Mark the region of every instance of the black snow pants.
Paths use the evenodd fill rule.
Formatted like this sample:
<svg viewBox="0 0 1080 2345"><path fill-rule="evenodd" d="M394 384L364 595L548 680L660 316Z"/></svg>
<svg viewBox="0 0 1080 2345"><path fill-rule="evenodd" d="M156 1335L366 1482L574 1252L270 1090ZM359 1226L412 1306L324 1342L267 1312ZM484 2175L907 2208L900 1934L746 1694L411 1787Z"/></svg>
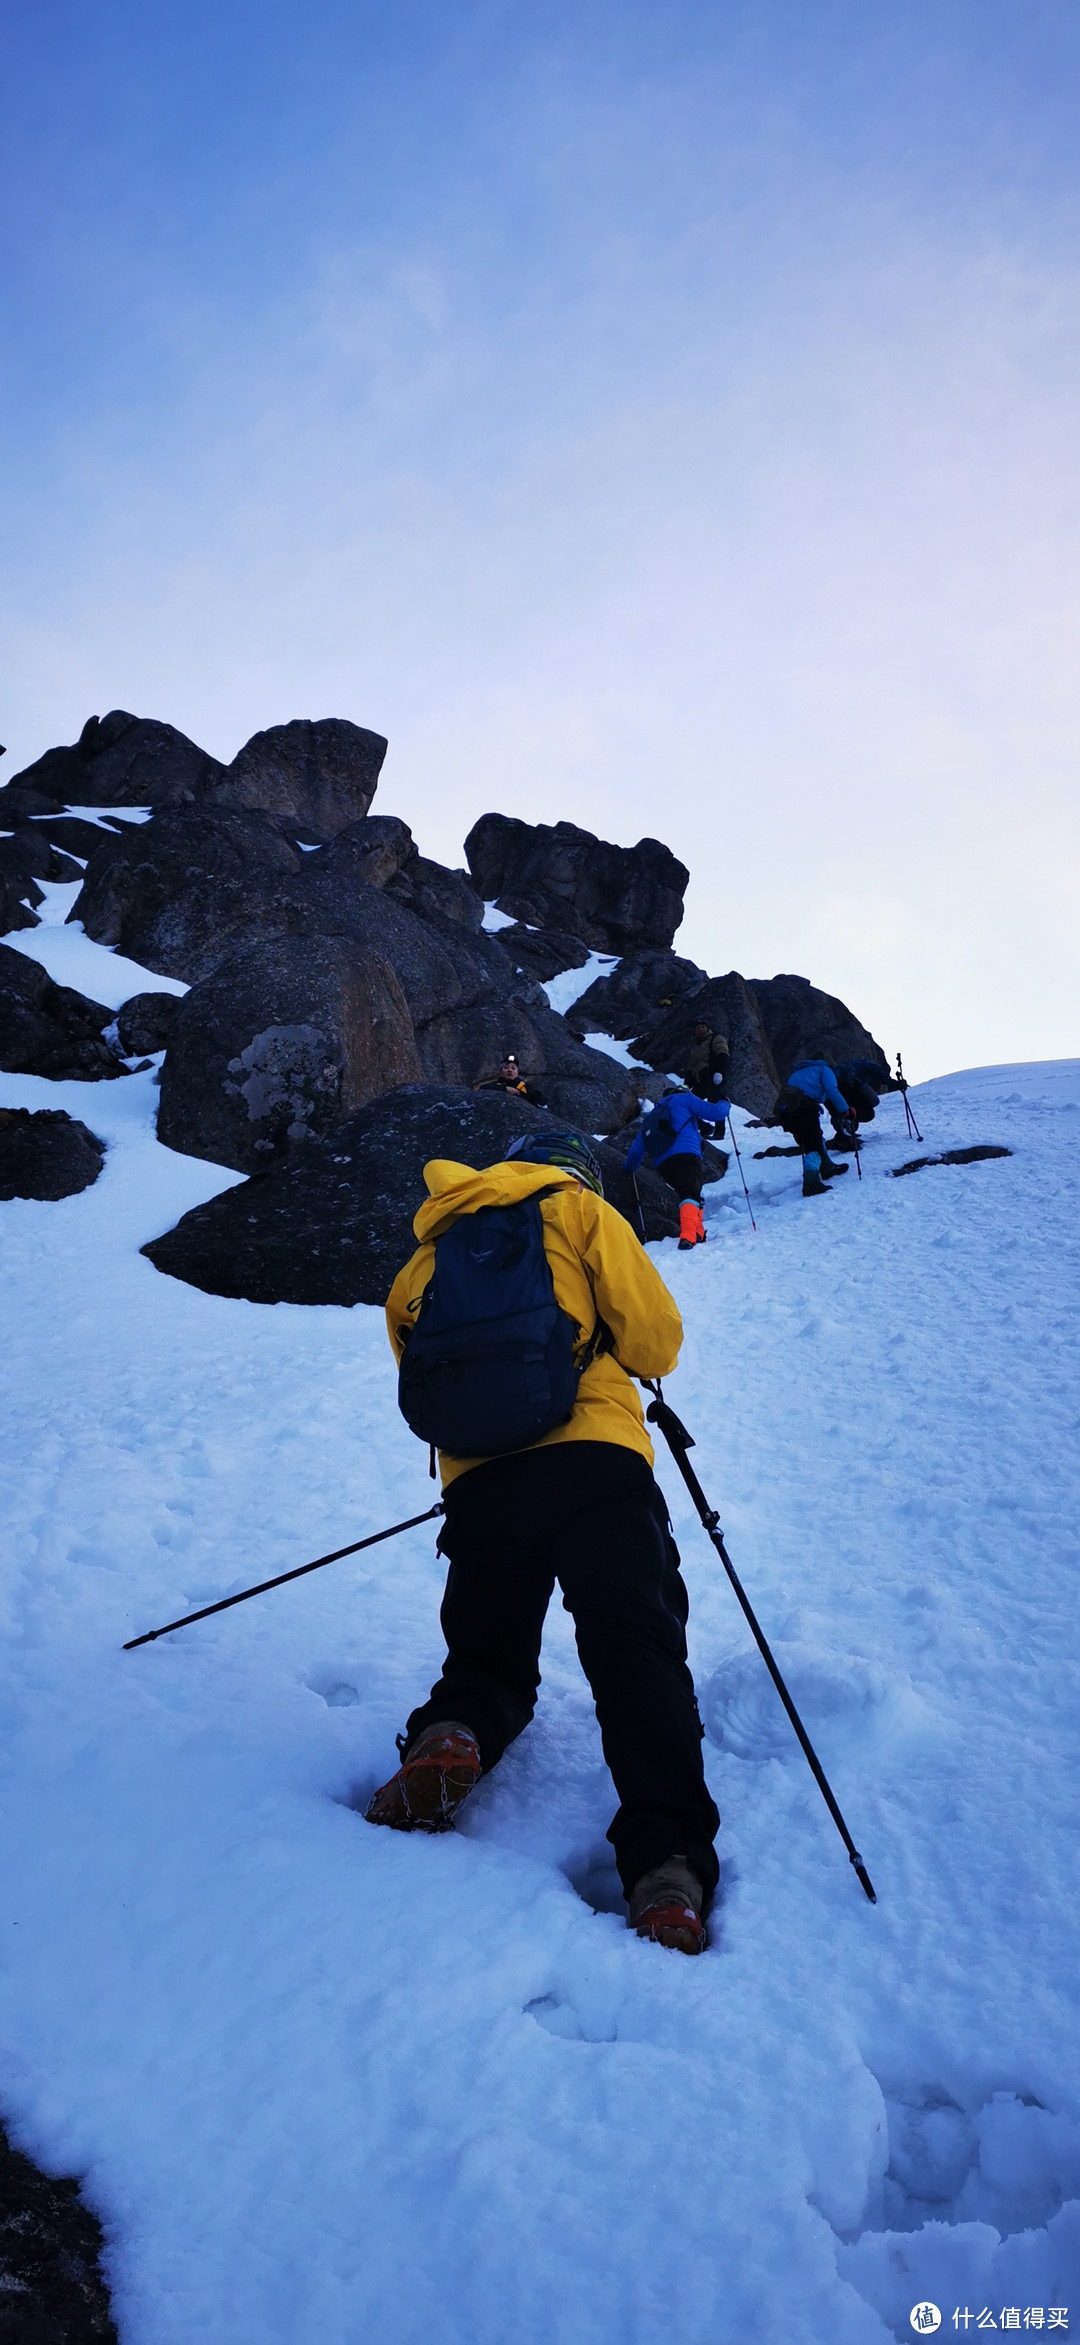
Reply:
<svg viewBox="0 0 1080 2345"><path fill-rule="evenodd" d="M798 1090L784 1086L775 1103L774 1113L791 1136L803 1154L813 1153L822 1154L824 1149L820 1105Z"/></svg>
<svg viewBox="0 0 1080 2345"><path fill-rule="evenodd" d="M691 1199L699 1204L702 1202L703 1162L700 1154L687 1151L664 1158L655 1168L674 1191L681 1201Z"/></svg>
<svg viewBox="0 0 1080 2345"><path fill-rule="evenodd" d="M429 1701L411 1714L402 1743L406 1748L427 1725L453 1718L475 1732L486 1772L533 1717L536 1702L543 1621L557 1579L574 1622L578 1652L594 1697L605 1757L621 1804L608 1832L626 1896L642 1876L676 1852L684 1854L704 1887L706 1911L719 1877L713 1841L720 1819L703 1777L702 1733L684 1639L688 1602L664 1500L643 1457L612 1442L574 1442L513 1454L470 1470L449 1485L440 1549L450 1560L441 1621L449 1652Z"/></svg>

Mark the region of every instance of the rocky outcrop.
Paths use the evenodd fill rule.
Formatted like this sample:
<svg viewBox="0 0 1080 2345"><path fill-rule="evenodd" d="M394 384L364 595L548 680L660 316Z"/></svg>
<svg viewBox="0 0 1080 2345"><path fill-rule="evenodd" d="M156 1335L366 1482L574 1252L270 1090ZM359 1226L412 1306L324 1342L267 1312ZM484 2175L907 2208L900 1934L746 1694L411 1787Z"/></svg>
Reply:
<svg viewBox="0 0 1080 2345"><path fill-rule="evenodd" d="M392 967L382 956L345 939L278 937L249 943L178 1002L162 1074L158 1137L174 1149L250 1172L325 1133L375 1096L420 1075L408 1006Z"/></svg>
<svg viewBox="0 0 1080 2345"><path fill-rule="evenodd" d="M133 833L105 843L91 861L71 915L99 942L115 946L144 966L201 986L224 965L267 948L273 938L345 939L392 967L403 992L415 1034L415 1056L407 1067L398 1062L395 1081L412 1072L439 1082L474 1083L493 1074L509 1049L540 1078L558 1110L596 1131L614 1129L635 1110L637 1094L625 1070L577 1041L530 980L519 978L498 940L462 919L440 913L421 918L394 891L424 860L405 853L409 834L389 817L372 837L368 818L347 826L328 844L306 854L266 815L206 805L166 809ZM480 909L468 883L447 872L443 881L465 890Z"/></svg>
<svg viewBox="0 0 1080 2345"><path fill-rule="evenodd" d="M72 878L82 877L81 866L111 837L121 834L125 827L124 819L105 816L99 822L88 817L62 812L52 816L35 818L33 828L56 847L64 851L65 858L74 857L80 859L68 874Z"/></svg>
<svg viewBox="0 0 1080 2345"><path fill-rule="evenodd" d="M119 1011L116 1022L120 1046L125 1055L132 1057L153 1055L167 1048L172 1038L181 998L171 993L147 991L129 998Z"/></svg>
<svg viewBox="0 0 1080 2345"><path fill-rule="evenodd" d="M112 1023L113 1012L106 1006L89 999L74 989L55 984L41 965L13 948L0 944L0 1069L62 1080L98 1080L124 1076L127 1071L103 1039L103 1029Z"/></svg>
<svg viewBox="0 0 1080 2345"><path fill-rule="evenodd" d="M706 972L693 963L669 952L649 951L622 957L610 973L596 979L567 1012L568 1022L576 1033L601 1032L628 1042L673 1008L678 1008L708 983Z"/></svg>
<svg viewBox="0 0 1080 2345"><path fill-rule="evenodd" d="M344 852L348 853L353 874L385 892L393 900L438 927L447 924L479 930L485 907L467 873L449 870L419 855L409 826L398 817L370 816L337 834ZM335 858L329 858L329 868L336 869Z"/></svg>
<svg viewBox="0 0 1080 2345"><path fill-rule="evenodd" d="M502 951L506 952L517 969L534 981L543 984L564 971L584 966L589 958L589 948L578 938L565 931L529 927L521 923L515 923L495 931Z"/></svg>
<svg viewBox="0 0 1080 2345"><path fill-rule="evenodd" d="M170 726L116 711L88 722L75 746L50 751L0 795L13 836L0 842L0 914L10 927L34 925L43 879L72 876L62 842L86 855L85 877L71 917L95 940L193 989L184 1007L150 994L125 1005L117 1031L127 1056L167 1050L161 1128L171 1144L244 1169L346 1119L357 1102L410 1079L456 1088L489 1082L509 1052L557 1117L592 1133L619 1133L668 1071L684 1071L695 1018L703 1016L730 1036L734 1098L760 1116L769 1114L783 1072L806 1047L834 1056L883 1054L843 1006L795 978L774 978L760 988L765 1018L740 975L713 978L671 950L689 874L665 846L651 838L625 849L567 822L536 826L490 812L465 842L470 871L451 871L420 855L407 823L369 812L386 746L384 737L341 719L298 720L257 733L227 768ZM100 1032L108 1013L74 995L24 1002L22 982L16 1017L46 1011L54 1024L34 1038L34 1071L64 1074L123 1072ZM617 959L560 1017L542 987L585 963L591 950ZM151 819L100 828L65 808L151 805ZM641 1076L583 1039L630 1041ZM501 932L485 931L483 904L494 899L509 917Z"/></svg>
<svg viewBox="0 0 1080 2345"><path fill-rule="evenodd" d="M75 745L53 748L14 778L4 799L35 797L30 813L53 818L69 805L167 807L203 801L241 810L264 812L324 839L367 814L387 747L384 737L343 719L297 720L256 733L227 767L168 724L115 709L104 718L90 717Z"/></svg>
<svg viewBox="0 0 1080 2345"><path fill-rule="evenodd" d="M171 725L114 709L105 718L90 717L74 746L53 748L14 778L10 787L34 790L50 802L38 810L49 814L71 804L167 806L202 797L226 769Z"/></svg>
<svg viewBox="0 0 1080 2345"><path fill-rule="evenodd" d="M17 869L13 872L0 863L0 937L39 925L36 907L43 901L43 892L31 875Z"/></svg>
<svg viewBox="0 0 1080 2345"><path fill-rule="evenodd" d="M0 829L8 831L42 817L55 817L61 812L61 802L49 794L17 781L13 781L0 790Z"/></svg>
<svg viewBox="0 0 1080 2345"><path fill-rule="evenodd" d="M348 846L356 873L368 884L380 889L386 887L407 862L418 857L410 827L401 818L369 815L353 825L346 826L337 836Z"/></svg>
<svg viewBox="0 0 1080 2345"><path fill-rule="evenodd" d="M160 1270L210 1292L266 1303L383 1303L398 1270L415 1248L412 1219L424 1196L423 1165L435 1156L480 1166L500 1160L514 1136L551 1126L552 1118L505 1093L476 1094L461 1088L411 1084L383 1097L255 1180L225 1193L184 1216L176 1228L141 1249ZM648 1237L674 1234L678 1214L671 1194L654 1173L637 1176ZM616 1207L634 1220L632 1185L616 1150L600 1147L606 1182Z"/></svg>
<svg viewBox="0 0 1080 2345"><path fill-rule="evenodd" d="M852 1058L868 1058L878 1063L884 1080L889 1081L889 1063L881 1046L839 999L828 995L800 976L782 973L769 980L752 980L752 985L781 1082L786 1080L796 1063L807 1058L823 1058L835 1065Z"/></svg>
<svg viewBox="0 0 1080 2345"><path fill-rule="evenodd" d="M39 831L26 824L9 836L0 836L0 935L38 925L36 908L43 900L43 892L37 881L69 881L81 878L80 866L55 846Z"/></svg>
<svg viewBox="0 0 1080 2345"><path fill-rule="evenodd" d="M0 1199L56 1200L83 1191L98 1178L104 1158L105 1146L84 1123L61 1111L0 1108Z"/></svg>
<svg viewBox="0 0 1080 2345"><path fill-rule="evenodd" d="M569 932L594 949L616 953L669 946L681 919L689 872L660 841L645 839L628 849L606 842L568 822L535 826L491 812L480 818L467 837L464 851L481 896L525 923Z"/></svg>
<svg viewBox="0 0 1080 2345"><path fill-rule="evenodd" d="M266 812L326 839L367 815L388 745L385 737L340 718L319 720L299 719L261 731L249 740L227 768L217 774L210 794L218 805Z"/></svg>
<svg viewBox="0 0 1080 2345"><path fill-rule="evenodd" d="M100 2223L82 2201L76 2180L48 2177L28 2158L12 2148L0 2128L0 2339L3 2345L118 2345L100 2262L104 2244Z"/></svg>
<svg viewBox="0 0 1080 2345"><path fill-rule="evenodd" d="M386 893L422 918L440 926L450 923L468 930L479 930L483 921L484 904L467 873L460 870L449 870L415 852L412 857L405 861L387 884Z"/></svg>
<svg viewBox="0 0 1080 2345"><path fill-rule="evenodd" d="M208 806L166 807L151 820L104 841L88 864L82 888L69 916L97 942L114 947L144 967L194 984L211 973L242 939L290 925L288 883L301 884L305 856L267 815Z"/></svg>
<svg viewBox="0 0 1080 2345"><path fill-rule="evenodd" d="M734 972L712 979L659 1018L631 1046L632 1055L659 1070L683 1074L693 1038L694 1022L701 1018L728 1037L731 1052L730 1085L732 1100L755 1116L768 1117L781 1084L754 993L739 973Z"/></svg>

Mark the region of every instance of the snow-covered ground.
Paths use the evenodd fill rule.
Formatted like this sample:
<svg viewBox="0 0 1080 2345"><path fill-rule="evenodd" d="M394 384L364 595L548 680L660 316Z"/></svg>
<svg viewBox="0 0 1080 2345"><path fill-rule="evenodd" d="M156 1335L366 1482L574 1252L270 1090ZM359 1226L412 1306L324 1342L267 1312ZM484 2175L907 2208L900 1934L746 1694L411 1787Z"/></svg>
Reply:
<svg viewBox="0 0 1080 2345"><path fill-rule="evenodd" d="M80 893L82 882L57 882L37 881L43 899L37 907L38 927L11 932L0 941L42 964L55 983L75 988L94 1000L116 1009L138 991L159 991L181 996L189 990L187 983L149 970L88 938L80 922L69 923L69 915Z"/></svg>
<svg viewBox="0 0 1080 2345"><path fill-rule="evenodd" d="M368 1828L352 1806L391 1770L394 1732L440 1662L434 1538L422 1530L133 1654L124 1638L427 1506L426 1458L400 1421L380 1311L256 1306L209 1297L156 1273L137 1247L236 1176L157 1146L151 1075L87 1086L0 1075L0 1104L68 1106L110 1143L102 1178L79 1198L0 1205L4 1290L4 1609L0 2102L18 2141L50 2169L81 2173L105 2225L123 2345L801 2345L871 2345L911 2334L911 2306L935 2301L945 2328L1080 2326L1080 2106L1076 2070L1076 1284L1080 1062L958 1074L912 1093L928 1146L1003 1141L1012 1159L887 1178L912 1155L898 1097L883 1102L862 1161L826 1200L801 1200L797 1162L752 1158L775 1135L738 1128L759 1227L753 1235L734 1173L707 1194L708 1248L654 1250L686 1317L687 1345L670 1396L698 1438L695 1461L877 1885L879 1906L866 1905L712 1552L661 1458L692 1595L692 1645L722 1826L723 1885L711 1951L692 1963L628 1936L604 1837L613 1799L566 1617L552 1607L539 1715L445 1840L420 1842ZM85 941L77 983L107 1001L109 956ZM43 956L44 930L10 940Z"/></svg>

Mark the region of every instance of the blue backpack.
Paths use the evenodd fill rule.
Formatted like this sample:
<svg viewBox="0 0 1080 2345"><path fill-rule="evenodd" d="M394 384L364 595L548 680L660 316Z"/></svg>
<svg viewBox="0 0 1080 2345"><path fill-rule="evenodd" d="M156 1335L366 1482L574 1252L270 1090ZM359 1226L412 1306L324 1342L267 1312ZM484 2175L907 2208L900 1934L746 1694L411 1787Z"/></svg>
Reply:
<svg viewBox="0 0 1080 2345"><path fill-rule="evenodd" d="M434 1267L399 1370L399 1405L409 1427L428 1445L461 1457L491 1457L526 1447L570 1418L582 1375L595 1356L605 1330L598 1319L584 1356L575 1364L574 1350L580 1331L556 1301L551 1270L544 1247L539 1194L507 1206L490 1206L460 1217L436 1242Z"/></svg>
<svg viewBox="0 0 1080 2345"><path fill-rule="evenodd" d="M676 1136L670 1100L666 1098L652 1107L644 1118L641 1129L642 1140L646 1154L654 1159L664 1154Z"/></svg>

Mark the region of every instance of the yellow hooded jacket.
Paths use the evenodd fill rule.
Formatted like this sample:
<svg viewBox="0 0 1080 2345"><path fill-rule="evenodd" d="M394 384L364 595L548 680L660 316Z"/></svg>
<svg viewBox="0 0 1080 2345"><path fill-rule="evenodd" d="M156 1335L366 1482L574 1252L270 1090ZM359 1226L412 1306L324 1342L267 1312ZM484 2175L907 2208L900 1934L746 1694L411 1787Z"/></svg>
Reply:
<svg viewBox="0 0 1080 2345"><path fill-rule="evenodd" d="M632 1449L652 1464L654 1455L633 1375L657 1378L673 1371L683 1335L677 1307L650 1259L623 1217L563 1168L514 1160L478 1170L447 1160L432 1160L423 1169L429 1196L413 1220L419 1248L395 1280L385 1308L390 1341L399 1364L434 1266L436 1241L459 1216L493 1205L506 1206L545 1189L554 1192L541 1199L545 1251L551 1268L556 1301L578 1326L584 1350L599 1312L611 1333L615 1350L597 1355L583 1373L572 1415L530 1448L570 1441L606 1441ZM485 1460L439 1454L443 1486Z"/></svg>

